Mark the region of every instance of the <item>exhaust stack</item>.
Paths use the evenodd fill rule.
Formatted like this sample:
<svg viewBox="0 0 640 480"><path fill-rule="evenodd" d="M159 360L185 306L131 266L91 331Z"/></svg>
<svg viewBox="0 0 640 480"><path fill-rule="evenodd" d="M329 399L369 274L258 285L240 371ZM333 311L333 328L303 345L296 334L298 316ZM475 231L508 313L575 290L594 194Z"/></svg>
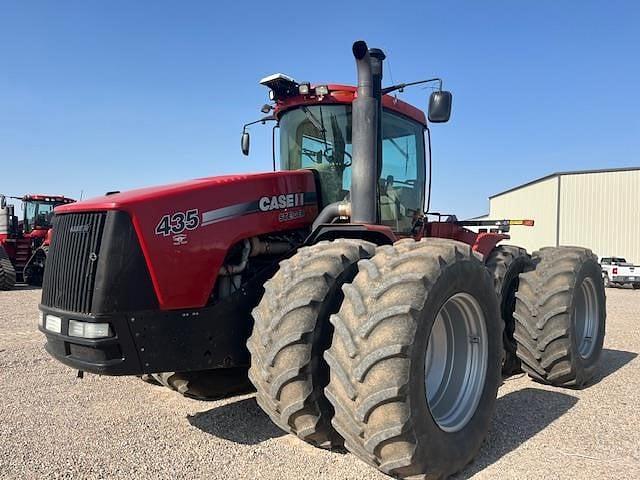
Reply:
<svg viewBox="0 0 640 480"><path fill-rule="evenodd" d="M378 208L377 195L381 150L381 99L382 61L385 57L383 52L377 48L370 51L365 41L356 41L352 48L357 70L357 97L352 104L352 147L351 222L355 223L374 224L378 223Z"/></svg>

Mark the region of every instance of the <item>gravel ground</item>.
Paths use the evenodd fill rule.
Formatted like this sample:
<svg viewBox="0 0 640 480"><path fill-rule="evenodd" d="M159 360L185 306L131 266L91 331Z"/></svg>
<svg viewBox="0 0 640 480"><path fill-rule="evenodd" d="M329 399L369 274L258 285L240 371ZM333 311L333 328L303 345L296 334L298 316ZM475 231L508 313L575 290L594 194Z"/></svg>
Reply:
<svg viewBox="0 0 640 480"><path fill-rule="evenodd" d="M187 399L164 388L146 384L137 379L86 375L83 380L76 379L74 372L49 357L43 350L43 337L34 329L40 291L23 287L11 292L0 293L0 478L108 478L307 479L388 479L350 454L321 451L279 431L260 410L251 395L215 402L203 402ZM600 369L592 385L581 391L543 387L523 377L510 378L500 389L497 409L489 437L476 460L456 478L492 479L601 478L640 478L640 358L640 291L609 289L607 337Z"/></svg>

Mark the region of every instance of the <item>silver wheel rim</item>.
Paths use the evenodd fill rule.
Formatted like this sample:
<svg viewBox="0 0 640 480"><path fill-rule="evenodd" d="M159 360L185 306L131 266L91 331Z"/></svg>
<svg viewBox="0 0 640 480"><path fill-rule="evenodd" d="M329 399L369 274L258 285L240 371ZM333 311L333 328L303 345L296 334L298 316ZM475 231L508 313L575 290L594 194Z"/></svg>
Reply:
<svg viewBox="0 0 640 480"><path fill-rule="evenodd" d="M472 418L478 406L484 387L488 361L488 338L484 314L478 301L472 296L466 293L458 293L449 298L440 309L431 330L425 360L425 386L427 402L433 418L443 431L454 432L461 430Z"/></svg>
<svg viewBox="0 0 640 480"><path fill-rule="evenodd" d="M594 353L598 329L598 307L596 286L592 278L585 278L581 284L578 290L573 313L573 321L579 355L584 359L588 358Z"/></svg>

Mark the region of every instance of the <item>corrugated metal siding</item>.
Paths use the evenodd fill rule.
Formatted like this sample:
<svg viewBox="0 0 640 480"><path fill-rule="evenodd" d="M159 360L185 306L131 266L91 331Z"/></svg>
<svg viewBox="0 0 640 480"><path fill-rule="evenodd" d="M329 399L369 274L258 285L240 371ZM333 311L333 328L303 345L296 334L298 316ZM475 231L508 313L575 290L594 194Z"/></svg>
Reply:
<svg viewBox="0 0 640 480"><path fill-rule="evenodd" d="M535 227L514 226L510 230L511 239L505 242L511 244L522 246L530 252L544 246L556 246L557 199L558 193L557 189L558 179L555 177L494 197L490 199L490 219L535 219Z"/></svg>
<svg viewBox="0 0 640 480"><path fill-rule="evenodd" d="M562 176L560 192L560 244L584 246L590 248L599 256L621 256L636 264L640 264L640 171L625 171Z"/></svg>

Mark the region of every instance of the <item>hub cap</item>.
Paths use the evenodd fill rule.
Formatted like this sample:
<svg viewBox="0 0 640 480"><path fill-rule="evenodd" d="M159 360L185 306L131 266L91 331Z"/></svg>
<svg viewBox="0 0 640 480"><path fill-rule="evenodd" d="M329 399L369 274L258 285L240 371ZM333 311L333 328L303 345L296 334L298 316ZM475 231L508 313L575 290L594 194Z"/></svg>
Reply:
<svg viewBox="0 0 640 480"><path fill-rule="evenodd" d="M441 308L432 327L425 359L425 384L428 406L435 421L444 432L455 432L461 430L470 420L475 412L483 392L488 362L488 339L484 314L477 300L467 293L458 293L449 298Z"/></svg>
<svg viewBox="0 0 640 480"><path fill-rule="evenodd" d="M576 336L576 342L578 346L578 353L584 359L589 358L594 352L598 330L598 307L595 283L592 278L585 278L578 289L572 319Z"/></svg>

